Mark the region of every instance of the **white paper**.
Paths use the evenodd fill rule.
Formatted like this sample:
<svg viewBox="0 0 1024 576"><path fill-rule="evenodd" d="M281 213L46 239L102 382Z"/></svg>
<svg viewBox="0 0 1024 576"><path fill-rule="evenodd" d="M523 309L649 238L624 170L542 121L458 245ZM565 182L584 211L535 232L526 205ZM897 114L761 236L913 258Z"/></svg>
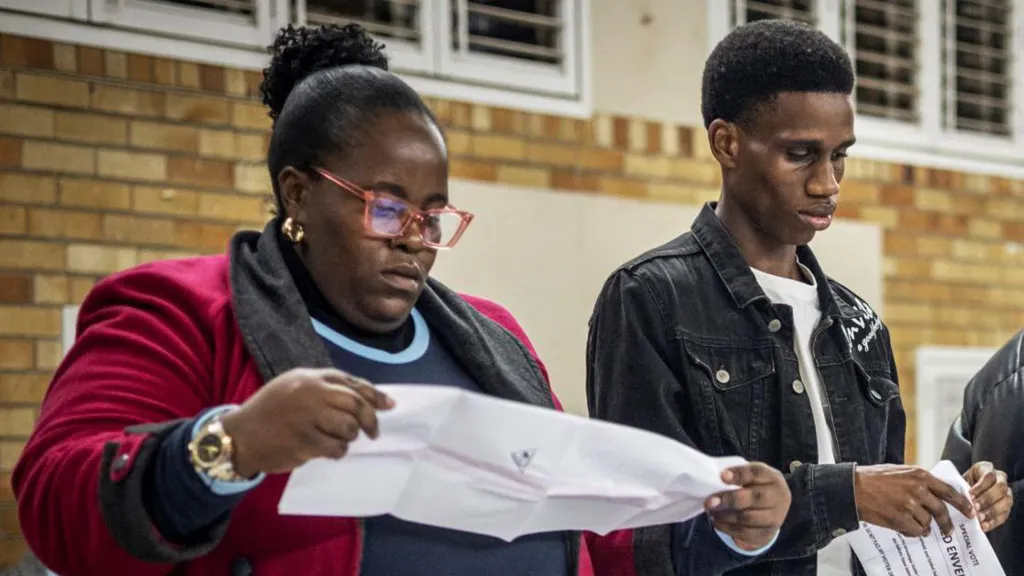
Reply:
<svg viewBox="0 0 1024 576"><path fill-rule="evenodd" d="M954 526L953 533L944 537L933 519L930 536L921 538L907 538L894 531L865 523L856 531L845 536L863 565L868 576L1006 576L977 518L971 519L964 516L952 506L946 504ZM969 498L970 487L950 461L942 461L931 471L937 478L955 487L958 491Z"/></svg>
<svg viewBox="0 0 1024 576"><path fill-rule="evenodd" d="M425 385L379 386L397 402L392 410L378 413L381 436L375 441L361 435L342 460L313 459L292 472L279 504L280 514L351 517L362 517L389 514L408 521L488 535L509 541L526 534L566 530L591 531L602 535L617 529L681 522L700 514L708 496L736 488L720 481L722 470L745 462L740 458L712 458L681 443L650 432L481 395L456 388Z"/></svg>

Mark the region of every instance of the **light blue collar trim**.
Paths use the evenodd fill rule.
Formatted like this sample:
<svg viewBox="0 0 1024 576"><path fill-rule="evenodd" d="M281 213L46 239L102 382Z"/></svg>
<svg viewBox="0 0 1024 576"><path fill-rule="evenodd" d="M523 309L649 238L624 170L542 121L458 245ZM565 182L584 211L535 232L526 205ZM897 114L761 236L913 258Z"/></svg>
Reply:
<svg viewBox="0 0 1024 576"><path fill-rule="evenodd" d="M397 353L392 353L364 345L339 333L316 319L312 319L314 330L323 338L335 345L361 357L377 362L389 364L402 364L412 362L422 357L428 349L430 339L427 324L419 312L414 307L410 312L413 320L414 332L413 340L407 348Z"/></svg>

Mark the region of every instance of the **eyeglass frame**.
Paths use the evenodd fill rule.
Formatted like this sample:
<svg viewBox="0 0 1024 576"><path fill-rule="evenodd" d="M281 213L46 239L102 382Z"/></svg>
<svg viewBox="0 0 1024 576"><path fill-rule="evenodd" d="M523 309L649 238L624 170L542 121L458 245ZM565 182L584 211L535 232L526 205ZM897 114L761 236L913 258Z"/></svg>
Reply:
<svg viewBox="0 0 1024 576"><path fill-rule="evenodd" d="M447 250L453 248L474 218L474 214L464 210L457 209L449 203L443 208L421 210L407 201L392 194L369 190L338 176L323 168L311 166L312 170L340 188L357 196L364 202L363 227L373 237L384 239L401 238L406 234L413 221L418 221L420 228L420 236L423 243L433 249L440 250ZM372 219L370 209L371 201L383 196L405 205L411 215L397 232L393 235L383 234L374 230L371 223ZM457 214L460 218L460 225L450 241L445 245L438 244L428 240L422 231L425 227L425 220L429 215L442 213L447 214Z"/></svg>

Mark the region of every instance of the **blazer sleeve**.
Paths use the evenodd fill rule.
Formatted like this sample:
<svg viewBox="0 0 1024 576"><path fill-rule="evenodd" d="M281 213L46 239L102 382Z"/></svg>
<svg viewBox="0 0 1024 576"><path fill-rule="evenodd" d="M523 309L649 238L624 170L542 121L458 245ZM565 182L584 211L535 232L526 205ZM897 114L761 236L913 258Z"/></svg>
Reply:
<svg viewBox="0 0 1024 576"><path fill-rule="evenodd" d="M213 548L227 527L227 519L212 526L196 546L176 546L164 540L152 524L143 502L144 474L167 433L211 404L213 364L212 326L213 302L200 297L185 281L175 281L156 264L108 277L95 287L80 308L76 341L58 368L43 401L36 426L11 476L22 531L32 550L48 568L63 576L112 574L165 575L178 563L203 555Z"/></svg>

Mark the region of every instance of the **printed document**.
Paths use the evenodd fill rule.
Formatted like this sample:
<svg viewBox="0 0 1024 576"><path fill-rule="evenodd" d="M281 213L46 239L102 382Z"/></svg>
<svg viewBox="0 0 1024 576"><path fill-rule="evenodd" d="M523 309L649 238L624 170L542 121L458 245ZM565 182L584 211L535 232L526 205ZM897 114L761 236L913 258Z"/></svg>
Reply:
<svg viewBox="0 0 1024 576"><path fill-rule="evenodd" d="M920 538L907 538L894 531L865 523L856 531L845 536L865 568L867 576L1006 576L1004 571L983 531L977 518L969 519L947 503L947 507L954 526L953 532L948 536L943 536L934 520L931 527L931 535ZM942 461L931 471L937 478L953 486L961 493L969 498L970 487L950 461Z"/></svg>
<svg viewBox="0 0 1024 576"><path fill-rule="evenodd" d="M293 471L278 506L280 514L350 517L363 517L389 514L408 521L493 536L508 541L527 534L567 530L592 531L601 535L618 529L683 522L701 513L707 496L736 488L720 481L722 470L746 462L739 457L713 458L669 438L646 431L486 396L452 387L417 385L389 385L378 387L395 399L395 409L378 413L380 436L374 441L361 434L341 460L314 459Z"/></svg>

